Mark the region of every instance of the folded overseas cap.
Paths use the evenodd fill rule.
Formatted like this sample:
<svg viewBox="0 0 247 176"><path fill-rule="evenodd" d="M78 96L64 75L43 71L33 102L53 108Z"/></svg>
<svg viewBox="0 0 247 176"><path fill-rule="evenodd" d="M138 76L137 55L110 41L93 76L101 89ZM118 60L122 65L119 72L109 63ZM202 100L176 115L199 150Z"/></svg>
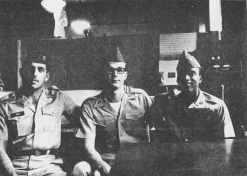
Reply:
<svg viewBox="0 0 247 176"><path fill-rule="evenodd" d="M177 70L191 68L201 68L201 66L195 57L188 53L189 52L184 51L183 52L180 57L179 60L177 67Z"/></svg>
<svg viewBox="0 0 247 176"><path fill-rule="evenodd" d="M45 64L47 69L50 70L53 64L51 61L51 58L47 55L44 53L33 51L35 52L30 52L27 56L23 61L23 65L27 65L26 66L33 64L31 63L40 63Z"/></svg>
<svg viewBox="0 0 247 176"><path fill-rule="evenodd" d="M115 43L111 43L111 44L107 46L106 50L105 57L106 62L126 62L121 50L120 46Z"/></svg>
<svg viewBox="0 0 247 176"><path fill-rule="evenodd" d="M29 62L33 62L42 63L48 65L49 63L49 57L45 54L41 52L37 51L34 51L28 54L28 56L27 61Z"/></svg>

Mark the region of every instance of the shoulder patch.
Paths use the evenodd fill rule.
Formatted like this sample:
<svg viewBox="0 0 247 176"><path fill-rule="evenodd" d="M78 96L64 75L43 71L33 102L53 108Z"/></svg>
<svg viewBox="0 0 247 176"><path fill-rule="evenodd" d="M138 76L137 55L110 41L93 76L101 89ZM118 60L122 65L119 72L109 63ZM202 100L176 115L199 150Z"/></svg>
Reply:
<svg viewBox="0 0 247 176"><path fill-rule="evenodd" d="M16 99L16 95L15 92L12 92L8 93L9 94L3 96L3 97L0 98L0 103L3 103L12 101Z"/></svg>
<svg viewBox="0 0 247 176"><path fill-rule="evenodd" d="M56 96L57 94L60 90L57 86L53 85L47 88L47 94L50 96Z"/></svg>

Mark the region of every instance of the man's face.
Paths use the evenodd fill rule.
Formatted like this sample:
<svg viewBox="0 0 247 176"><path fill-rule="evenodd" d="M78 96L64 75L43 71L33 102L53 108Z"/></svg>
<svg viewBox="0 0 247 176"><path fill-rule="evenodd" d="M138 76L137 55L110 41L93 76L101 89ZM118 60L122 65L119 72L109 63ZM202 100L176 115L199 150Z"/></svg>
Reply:
<svg viewBox="0 0 247 176"><path fill-rule="evenodd" d="M28 67L26 71L28 71L27 80L30 87L34 90L40 89L40 88L44 87L45 83L47 82L49 78L49 74L47 70L46 64L40 63L32 62L30 66L31 67Z"/></svg>
<svg viewBox="0 0 247 176"><path fill-rule="evenodd" d="M196 92L198 89L201 82L200 68L186 68L184 69L178 70L178 78L177 80L179 85L181 86L182 90L182 91L189 92Z"/></svg>
<svg viewBox="0 0 247 176"><path fill-rule="evenodd" d="M106 68L107 80L110 85L111 86L116 89L118 89L124 86L124 83L127 78L126 62L109 62Z"/></svg>

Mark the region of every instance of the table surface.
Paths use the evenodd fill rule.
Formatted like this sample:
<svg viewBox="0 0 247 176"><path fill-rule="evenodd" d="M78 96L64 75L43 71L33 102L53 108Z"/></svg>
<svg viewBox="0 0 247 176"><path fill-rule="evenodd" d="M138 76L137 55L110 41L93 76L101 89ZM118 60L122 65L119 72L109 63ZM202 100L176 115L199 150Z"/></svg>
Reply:
<svg viewBox="0 0 247 176"><path fill-rule="evenodd" d="M156 142L152 144L140 144L122 147L117 155L116 163L112 170L112 175L125 176L197 176L231 176L229 175L238 176L247 176L247 138L245 139L226 139L222 141L212 142L186 142L174 143Z"/></svg>

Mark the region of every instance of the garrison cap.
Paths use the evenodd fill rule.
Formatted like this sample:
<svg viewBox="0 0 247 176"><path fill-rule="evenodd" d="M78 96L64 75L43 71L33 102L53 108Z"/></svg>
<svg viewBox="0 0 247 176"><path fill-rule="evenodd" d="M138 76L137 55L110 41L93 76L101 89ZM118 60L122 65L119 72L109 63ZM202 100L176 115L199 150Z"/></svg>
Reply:
<svg viewBox="0 0 247 176"><path fill-rule="evenodd" d="M107 50L105 56L105 61L108 62L126 62L121 50L120 46L116 44L110 44L112 45L108 46L106 50Z"/></svg>
<svg viewBox="0 0 247 176"><path fill-rule="evenodd" d="M201 68L201 66L197 60L194 56L185 51L184 50L179 59L179 61L177 66L177 70L183 69L186 68Z"/></svg>
<svg viewBox="0 0 247 176"><path fill-rule="evenodd" d="M27 58L26 63L29 64L33 62L45 64L48 69L50 69L51 65L50 57L49 57L45 54L38 51L34 52L33 52L29 54L28 54Z"/></svg>

